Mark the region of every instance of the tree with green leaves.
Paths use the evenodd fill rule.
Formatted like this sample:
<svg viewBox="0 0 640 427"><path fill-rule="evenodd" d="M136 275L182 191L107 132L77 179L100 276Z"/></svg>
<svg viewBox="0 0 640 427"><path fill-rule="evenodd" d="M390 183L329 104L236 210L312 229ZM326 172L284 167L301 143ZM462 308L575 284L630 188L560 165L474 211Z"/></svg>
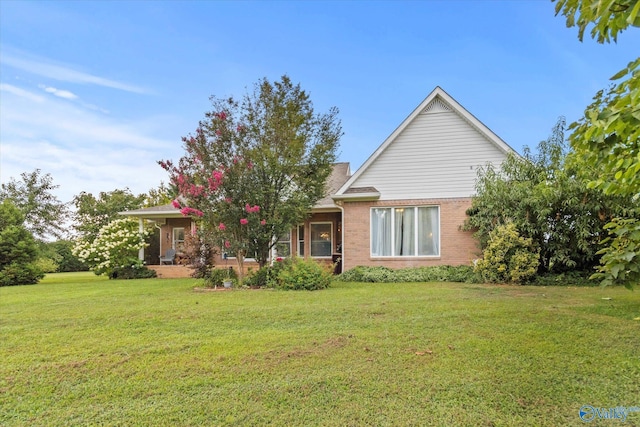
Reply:
<svg viewBox="0 0 640 427"><path fill-rule="evenodd" d="M37 242L24 225L24 216L20 209L9 199L5 199L0 204L0 286L10 286L37 283L45 274L37 267L36 262L38 254Z"/></svg>
<svg viewBox="0 0 640 427"><path fill-rule="evenodd" d="M74 197L73 202L76 208L75 216L75 228L80 237L85 240L92 241L96 238L101 228L113 221L120 218L119 212L141 208L147 196L145 194L137 195L132 194L128 188L104 192L100 192L97 197L91 193L83 192Z"/></svg>
<svg viewBox="0 0 640 427"><path fill-rule="evenodd" d="M165 205L169 204L173 200L177 197L178 193L176 187L172 185L167 186L163 181L157 188L153 188L148 191L146 195L143 203L143 207L151 207Z"/></svg>
<svg viewBox="0 0 640 427"><path fill-rule="evenodd" d="M40 259L47 259L54 263L57 267L55 271L58 272L67 272L86 271L88 270L88 266L79 260L72 252L75 242L70 240L59 240L51 242L40 242L39 247L39 255Z"/></svg>
<svg viewBox="0 0 640 427"><path fill-rule="evenodd" d="M577 164L566 165L567 151L564 135L565 120L561 118L553 129L552 135L546 140L539 143L534 154L526 147L523 156L509 155L499 169L489 166L480 171L476 186L476 195L469 210L466 228L475 230L483 250L488 247L491 234L500 225L511 223L522 237L532 239L534 246L540 253L538 273L560 273L565 271L590 269L599 262L597 253L606 234L602 229L609 220L623 210L627 199L620 197L604 195L600 192L588 188Z"/></svg>
<svg viewBox="0 0 640 427"><path fill-rule="evenodd" d="M0 202L10 199L23 215L25 228L31 232L36 239L43 241L51 237L60 238L66 234L65 222L68 218L69 213L67 205L59 200L52 192L60 186L53 184L53 178L49 173L42 175L41 169L35 169L32 173L21 173L22 180L18 181L12 178L0 188Z"/></svg>
<svg viewBox="0 0 640 427"><path fill-rule="evenodd" d="M606 90L599 91L594 98L594 102L587 107L583 118L569 126L573 131L569 139L575 151L576 162L589 166L592 178L589 186L609 195L617 195L631 197L631 203L625 211L606 225L609 235L601 252L603 262L595 276L602 279L602 285L623 284L629 287L640 282L640 57L633 60L611 79L618 82ZM557 0L556 13L566 16L567 27L578 26L578 37L582 42L585 29L593 24L590 35L600 43L616 41L618 34L631 26L640 28L640 0Z"/></svg>
<svg viewBox="0 0 640 427"><path fill-rule="evenodd" d="M213 108L200 123L194 135L183 138L186 154L176 163L161 160L160 165L170 173L172 184L178 186L180 197L175 203L185 214L199 218L201 233L205 233L225 251L236 257L241 274L244 257L254 257L261 267L267 263L271 249L282 235L306 218L315 202L324 196L326 180L331 172L342 131L336 107L323 114L316 113L308 94L285 75L279 81L271 82L265 78L256 83L253 93L248 93L239 101L233 98L211 98Z"/></svg>

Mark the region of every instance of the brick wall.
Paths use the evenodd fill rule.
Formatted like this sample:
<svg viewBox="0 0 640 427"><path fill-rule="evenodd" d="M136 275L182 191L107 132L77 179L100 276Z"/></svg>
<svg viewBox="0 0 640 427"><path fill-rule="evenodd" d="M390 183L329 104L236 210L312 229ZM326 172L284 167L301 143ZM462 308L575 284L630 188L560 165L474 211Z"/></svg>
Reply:
<svg viewBox="0 0 640 427"><path fill-rule="evenodd" d="M461 231L460 227L466 219L466 211L471 205L471 198L457 198L455 199L436 199L348 202L344 202L344 228L345 234L343 267L345 271L358 265L377 266L385 266L393 268L414 267L436 265L467 265L480 255L476 240L472 236L473 232ZM439 257L412 257L402 258L380 257L371 257L370 250L370 223L372 207L431 206L440 206L440 239L441 245Z"/></svg>

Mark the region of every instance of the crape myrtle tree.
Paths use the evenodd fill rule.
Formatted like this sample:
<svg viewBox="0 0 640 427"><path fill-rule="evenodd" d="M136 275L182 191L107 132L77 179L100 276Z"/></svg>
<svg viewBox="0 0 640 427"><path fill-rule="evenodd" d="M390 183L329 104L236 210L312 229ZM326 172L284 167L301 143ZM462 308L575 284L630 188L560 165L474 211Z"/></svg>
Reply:
<svg viewBox="0 0 640 427"><path fill-rule="evenodd" d="M606 229L611 233L602 252L602 263L595 277L602 279L602 284L624 284L630 288L640 281L640 58L635 58L612 78L616 83L606 90L599 91L594 98L594 102L587 107L583 118L569 127L573 130L570 139L578 163L588 166L591 174L589 186L606 194L631 197L631 202L625 211L606 224ZM630 27L640 27L640 0L557 0L555 13L564 15L568 27L578 26L578 39L582 41L586 28L591 26L590 35L600 43L616 42L618 34Z"/></svg>
<svg viewBox="0 0 640 427"><path fill-rule="evenodd" d="M261 269L268 261L270 252L279 237L306 218L315 202L324 196L326 180L331 172L342 131L336 107L323 114L316 113L308 94L285 75L279 81L271 82L265 78L255 84L253 92L248 93L239 101L233 98L211 98L213 108L200 123L194 134L183 138L185 153L176 165L171 161L159 161L160 165L170 173L171 183L178 187L180 197L173 202L183 213L199 219L199 232L231 256L235 256L239 269L239 279L242 283L243 262L246 257L255 258Z"/></svg>

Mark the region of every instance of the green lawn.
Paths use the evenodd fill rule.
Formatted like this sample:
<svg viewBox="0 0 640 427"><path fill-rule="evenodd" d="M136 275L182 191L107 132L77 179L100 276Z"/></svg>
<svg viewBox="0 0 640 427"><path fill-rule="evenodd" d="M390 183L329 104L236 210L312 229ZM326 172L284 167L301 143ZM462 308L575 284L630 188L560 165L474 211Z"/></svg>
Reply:
<svg viewBox="0 0 640 427"><path fill-rule="evenodd" d="M329 290L312 292L248 291L194 292L195 279L110 281L85 273L48 275L39 285L0 288L0 426L139 425L160 426L259 425L392 426L415 425L470 426L537 426L584 425L578 414L581 405L609 408L640 406L640 295L622 288L522 287L448 283L374 284L335 283ZM640 412L635 412L622 425L619 420L596 420L591 424L640 426Z"/></svg>

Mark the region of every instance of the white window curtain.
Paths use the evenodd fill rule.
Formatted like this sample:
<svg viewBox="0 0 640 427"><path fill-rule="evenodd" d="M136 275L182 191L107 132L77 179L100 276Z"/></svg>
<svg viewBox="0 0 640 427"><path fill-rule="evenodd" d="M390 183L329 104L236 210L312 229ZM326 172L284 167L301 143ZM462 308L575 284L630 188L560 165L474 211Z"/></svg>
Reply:
<svg viewBox="0 0 640 427"><path fill-rule="evenodd" d="M440 256L439 217L439 207L435 206L423 207L373 208L371 212L371 256L393 256L398 257L421 256Z"/></svg>
<svg viewBox="0 0 640 427"><path fill-rule="evenodd" d="M425 256L430 256L439 255L439 207L420 207L418 210L418 225L419 247L418 255Z"/></svg>
<svg viewBox="0 0 640 427"><path fill-rule="evenodd" d="M398 256L410 256L415 255L415 208L411 207L412 208L396 208L394 217L394 232L395 238L393 255Z"/></svg>
<svg viewBox="0 0 640 427"><path fill-rule="evenodd" d="M372 209L371 250L373 256L391 256L391 208L376 208Z"/></svg>

